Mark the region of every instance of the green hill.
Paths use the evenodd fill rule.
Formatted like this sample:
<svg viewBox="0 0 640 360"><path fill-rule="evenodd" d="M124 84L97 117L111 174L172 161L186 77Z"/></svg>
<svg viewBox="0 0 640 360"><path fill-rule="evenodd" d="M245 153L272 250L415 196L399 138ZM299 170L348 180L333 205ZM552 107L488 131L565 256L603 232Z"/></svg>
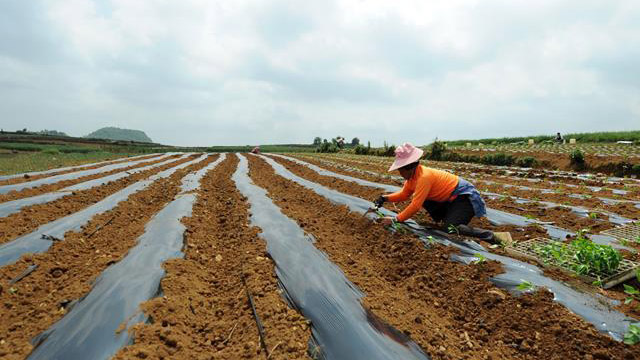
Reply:
<svg viewBox="0 0 640 360"><path fill-rule="evenodd" d="M121 140L128 141L145 142L151 143L153 142L143 131L139 130L126 129L122 129L115 127L105 127L91 133L85 136L85 138L95 138L100 139Z"/></svg>

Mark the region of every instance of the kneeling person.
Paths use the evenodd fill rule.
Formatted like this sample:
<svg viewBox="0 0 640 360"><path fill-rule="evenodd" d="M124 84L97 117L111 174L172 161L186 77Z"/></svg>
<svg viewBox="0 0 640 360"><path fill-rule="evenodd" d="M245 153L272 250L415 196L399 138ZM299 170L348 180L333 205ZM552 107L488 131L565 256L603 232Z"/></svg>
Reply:
<svg viewBox="0 0 640 360"><path fill-rule="evenodd" d="M394 202L406 201L413 194L412 202L395 218L387 217L382 219L382 224L389 225L394 220L401 222L409 219L423 207L424 207L435 222L444 222L445 230L450 231L455 227L455 231L460 234L475 237L485 241L494 242L494 232L468 226L468 224L474 216L481 217L486 215L485 204L476 188L469 182L451 173L420 165L419 161L424 151L408 143L395 148L395 160L389 171L398 170L401 176L406 180L401 191L380 196L375 202L378 207L387 201Z"/></svg>

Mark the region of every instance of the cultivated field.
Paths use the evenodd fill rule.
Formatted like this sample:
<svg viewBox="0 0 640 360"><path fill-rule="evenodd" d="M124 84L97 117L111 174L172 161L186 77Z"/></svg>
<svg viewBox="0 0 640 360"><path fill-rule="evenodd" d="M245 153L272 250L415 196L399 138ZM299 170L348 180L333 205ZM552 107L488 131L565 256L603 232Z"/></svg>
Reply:
<svg viewBox="0 0 640 360"><path fill-rule="evenodd" d="M13 359L161 359L315 358L350 359L640 359L639 339L640 295L631 290L640 288L633 268L640 259L640 230L629 226L640 219L640 184L639 180L462 163L426 162L428 166L446 169L474 183L483 194L490 213L474 224L496 231L511 231L515 243L495 246L441 231L424 212L413 221L388 230L372 221L378 214L365 214L376 197L403 185L395 175L387 173L390 158L336 154L238 154L168 153L141 156L40 173L0 178L0 344L0 358ZM607 277L628 265L630 279L608 287ZM521 252L523 244L542 238L557 240L549 245L532 248L533 257ZM580 262L580 255L594 247L606 262ZM401 204L380 210L386 214L405 205ZM629 227L626 233L615 233L623 226ZM602 234L614 230L614 236Z"/></svg>

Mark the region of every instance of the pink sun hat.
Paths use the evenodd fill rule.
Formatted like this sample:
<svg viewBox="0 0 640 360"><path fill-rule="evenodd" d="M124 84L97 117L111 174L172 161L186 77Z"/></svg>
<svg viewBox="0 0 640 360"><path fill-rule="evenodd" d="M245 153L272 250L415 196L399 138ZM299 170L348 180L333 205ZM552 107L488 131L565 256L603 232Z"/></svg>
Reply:
<svg viewBox="0 0 640 360"><path fill-rule="evenodd" d="M409 143L404 143L403 145L399 146L395 149L395 160L391 166L388 171L393 171L404 166L418 161L422 156L424 152L423 150L416 147Z"/></svg>

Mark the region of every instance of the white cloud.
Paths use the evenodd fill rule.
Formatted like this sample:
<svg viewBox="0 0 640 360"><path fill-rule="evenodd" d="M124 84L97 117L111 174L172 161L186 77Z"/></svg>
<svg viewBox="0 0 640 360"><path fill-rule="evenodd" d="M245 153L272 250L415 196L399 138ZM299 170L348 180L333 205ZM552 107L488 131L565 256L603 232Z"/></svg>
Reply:
<svg viewBox="0 0 640 360"><path fill-rule="evenodd" d="M189 145L309 142L315 137L358 136L361 140L426 143L436 136L449 139L574 131L634 129L639 122L640 46L640 5L635 1L450 1L444 2L351 0L323 2L267 1L182 1L72 0L59 2L35 1L0 4L0 114L5 128L54 128L79 136L103 126L112 125L142 129L158 142Z"/></svg>

